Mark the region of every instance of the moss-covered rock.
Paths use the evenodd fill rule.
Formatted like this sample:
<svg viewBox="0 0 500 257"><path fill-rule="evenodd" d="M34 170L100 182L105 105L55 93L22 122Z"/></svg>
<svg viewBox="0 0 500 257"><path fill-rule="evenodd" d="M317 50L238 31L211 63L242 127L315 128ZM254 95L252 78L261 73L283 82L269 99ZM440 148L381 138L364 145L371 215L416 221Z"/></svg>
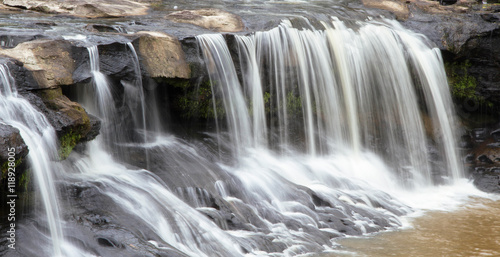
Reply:
<svg viewBox="0 0 500 257"><path fill-rule="evenodd" d="M446 69L449 83L452 95L455 99L460 100L470 99L481 102L484 102L484 98L476 92L477 82L475 78L469 74L468 70L471 66L469 61L466 60L465 62L455 62L446 64Z"/></svg>
<svg viewBox="0 0 500 257"><path fill-rule="evenodd" d="M96 130L98 131L100 127L100 122L96 121L92 116L89 116L82 106L75 102L70 101L67 97L62 94L61 88L56 88L54 89L47 89L34 91L34 96L28 97L29 100L43 112L55 129L59 139L60 145L59 153L61 158L64 159L68 156L76 145L81 142L91 140L97 135Z"/></svg>
<svg viewBox="0 0 500 257"><path fill-rule="evenodd" d="M59 151L59 155L62 159L66 159L72 151L75 146L79 143L82 138L82 134L76 133L71 130L70 131L62 136L59 140L60 144Z"/></svg>
<svg viewBox="0 0 500 257"><path fill-rule="evenodd" d="M446 70L451 93L457 108L457 112L461 122L466 127L471 128L487 126L495 123L499 120L496 109L496 105L498 105L498 101L495 101L490 95L483 92L478 84L478 80L476 76L472 75L470 71L472 66L468 59L464 61L457 61L445 63Z"/></svg>
<svg viewBox="0 0 500 257"><path fill-rule="evenodd" d="M171 88L170 92L174 92L172 102L172 107L176 113L178 113L181 119L202 119L207 120L216 118L221 119L225 117L225 112L222 101L219 99L215 99L215 112L214 109L214 98L213 98L211 85L208 80L200 83L189 80L175 79L167 79L162 81Z"/></svg>

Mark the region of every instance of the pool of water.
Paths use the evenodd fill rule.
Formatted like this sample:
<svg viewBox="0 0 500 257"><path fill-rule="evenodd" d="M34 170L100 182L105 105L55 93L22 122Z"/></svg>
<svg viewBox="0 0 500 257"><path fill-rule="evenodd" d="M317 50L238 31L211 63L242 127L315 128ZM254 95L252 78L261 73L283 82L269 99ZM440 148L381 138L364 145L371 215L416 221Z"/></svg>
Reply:
<svg viewBox="0 0 500 257"><path fill-rule="evenodd" d="M385 232L362 238L345 238L338 241L340 245L337 252L325 255L329 257L338 256L500 256L500 200L477 198L453 211L434 211L428 212L424 216L409 218L407 227L397 231Z"/></svg>

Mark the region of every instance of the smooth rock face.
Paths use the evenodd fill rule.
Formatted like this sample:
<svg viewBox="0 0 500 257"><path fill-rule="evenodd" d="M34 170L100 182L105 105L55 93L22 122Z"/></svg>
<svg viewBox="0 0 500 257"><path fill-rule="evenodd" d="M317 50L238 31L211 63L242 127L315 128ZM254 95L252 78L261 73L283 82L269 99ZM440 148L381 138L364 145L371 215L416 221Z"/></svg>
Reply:
<svg viewBox="0 0 500 257"><path fill-rule="evenodd" d="M241 18L234 14L224 11L217 9L201 9L197 10L185 10L171 13L166 18L170 20L176 22L193 24L201 27L219 32L238 32L243 30L244 26Z"/></svg>
<svg viewBox="0 0 500 257"><path fill-rule="evenodd" d="M178 40L170 35L158 32L139 32L140 37L134 41L141 63L150 77L178 78L190 78L191 71L186 61L184 52Z"/></svg>
<svg viewBox="0 0 500 257"><path fill-rule="evenodd" d="M118 17L143 15L147 14L149 4L128 0L74 0L51 0L47 1L27 0L4 0L2 4L9 6L47 13L52 13L72 15L80 17L91 18Z"/></svg>
<svg viewBox="0 0 500 257"><path fill-rule="evenodd" d="M27 70L31 71L38 85L33 85L27 89L53 88L59 85L67 85L73 83L72 75L74 70L74 61L71 56L71 45L68 41L60 40L35 40L20 44L12 49L6 49L0 50L0 54L8 56L21 62Z"/></svg>

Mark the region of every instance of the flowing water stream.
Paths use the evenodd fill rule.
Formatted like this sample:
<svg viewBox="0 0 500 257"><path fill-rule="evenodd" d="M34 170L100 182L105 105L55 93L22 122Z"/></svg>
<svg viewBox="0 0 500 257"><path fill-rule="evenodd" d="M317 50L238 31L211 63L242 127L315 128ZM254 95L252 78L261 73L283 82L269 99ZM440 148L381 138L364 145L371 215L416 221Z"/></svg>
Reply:
<svg viewBox="0 0 500 257"><path fill-rule="evenodd" d="M382 19L348 24L336 18L322 24L323 29L297 28L287 19L276 28L247 35L204 34L196 36L211 83L213 109L217 120L216 131L200 131L197 138L184 138L161 128L158 115L167 115L165 110L149 104L153 99L143 91L139 59L132 44L126 44L134 64L136 79L113 84L100 70L98 46L88 46L88 53L92 82L78 94L78 101L103 122L100 135L61 163L54 162L57 150L54 131L41 114L37 112L13 90L6 66L0 66L3 79L1 120L19 129L30 149L30 156L44 208L51 239L33 241L50 242L51 247L43 248L44 256L290 256L324 253L331 254L403 255L419 251L398 252L398 233L425 240L418 230L407 229L400 232L389 232L367 239L366 234L415 226L430 231L454 209L453 215L468 215L466 211L484 213L481 206L467 208L459 207L474 200L495 207L497 202L488 202L491 196L480 192L465 179L457 150L453 109L440 53L422 36L406 30L394 22ZM31 122L48 131L27 130L25 123ZM35 256L32 251L21 247L20 254ZM336 239L360 235L362 239ZM66 196L60 197L57 188Z"/></svg>

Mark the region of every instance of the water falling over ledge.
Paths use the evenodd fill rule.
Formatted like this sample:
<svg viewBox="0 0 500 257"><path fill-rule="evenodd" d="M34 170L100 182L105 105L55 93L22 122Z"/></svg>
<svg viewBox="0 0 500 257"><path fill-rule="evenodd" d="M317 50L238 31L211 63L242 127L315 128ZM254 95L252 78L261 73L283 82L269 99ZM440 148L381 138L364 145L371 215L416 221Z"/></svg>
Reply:
<svg viewBox="0 0 500 257"><path fill-rule="evenodd" d="M214 100L220 99L225 110L218 122L222 123L214 137L182 138L155 127L145 104L147 100L138 77L134 83L122 81L115 84L100 71L97 47L89 47L92 94L81 95L88 108L101 118L104 129L99 137L76 152L64 163L67 192L65 217L73 221L76 228L68 233L81 247L98 256L172 255L177 256L294 256L328 251L335 245L334 238L372 233L402 227L404 216L427 207L414 202L411 197L437 189L435 183L451 187L462 177L454 142L454 121L440 56L423 38L387 21L360 22L355 28L350 28L337 19L332 19L323 30L296 29L287 21L277 28L248 35L236 35L232 46L221 34L197 36L210 76ZM130 43L126 51L132 51L135 75L140 77L139 61ZM228 152L218 153L212 142L227 146ZM427 129L422 115L433 121L434 132ZM146 164L133 161L133 155L146 155ZM140 137L129 137L125 130L143 131ZM124 115L115 109L115 102L124 103L118 107L133 113ZM430 152L434 150L443 156L436 161ZM447 177L447 183L437 180L435 176ZM434 168L436 162L443 163L442 168ZM164 114L165 110L158 108L157 113ZM112 94L117 89L123 95ZM126 128L117 124L130 124ZM228 154L227 158L216 158Z"/></svg>
<svg viewBox="0 0 500 257"><path fill-rule="evenodd" d="M239 55L235 59L240 61L242 65L234 65L226 41L219 34L197 36L213 86L213 95L222 99L235 155L240 156L244 149L258 147L267 148L268 143L286 148L293 145L289 137L289 125L302 119L304 144L307 153L312 156L343 152L360 153L364 151L373 151L385 159L408 187L426 186L438 182L435 177L437 172L451 181L463 178L463 169L458 158L453 108L441 57L438 50L429 47L429 43L422 36L406 30L396 23L389 21L358 22L355 28L348 28L338 18L333 18L331 23L323 23L325 30L295 29L286 19L279 27L266 32L257 32L249 36L235 35ZM437 148L441 155L444 168L439 170L432 166L431 148ZM429 116L433 124L425 124L424 116ZM242 67L240 78L234 66Z"/></svg>
<svg viewBox="0 0 500 257"><path fill-rule="evenodd" d="M70 250L77 256L83 253L71 245L65 238L63 230L63 222L61 215L59 192L56 186L56 177L60 176L62 172L54 162L58 157L57 146L58 142L55 131L45 116L18 92L15 82L6 64L0 64L0 80L1 84L0 93L0 121L19 130L21 136L29 149L28 160L31 167L35 181L36 192L38 193L42 211L38 218L40 228L32 228L32 234L38 234L45 238L47 245L41 246L37 253L57 257L62 257L68 255Z"/></svg>

